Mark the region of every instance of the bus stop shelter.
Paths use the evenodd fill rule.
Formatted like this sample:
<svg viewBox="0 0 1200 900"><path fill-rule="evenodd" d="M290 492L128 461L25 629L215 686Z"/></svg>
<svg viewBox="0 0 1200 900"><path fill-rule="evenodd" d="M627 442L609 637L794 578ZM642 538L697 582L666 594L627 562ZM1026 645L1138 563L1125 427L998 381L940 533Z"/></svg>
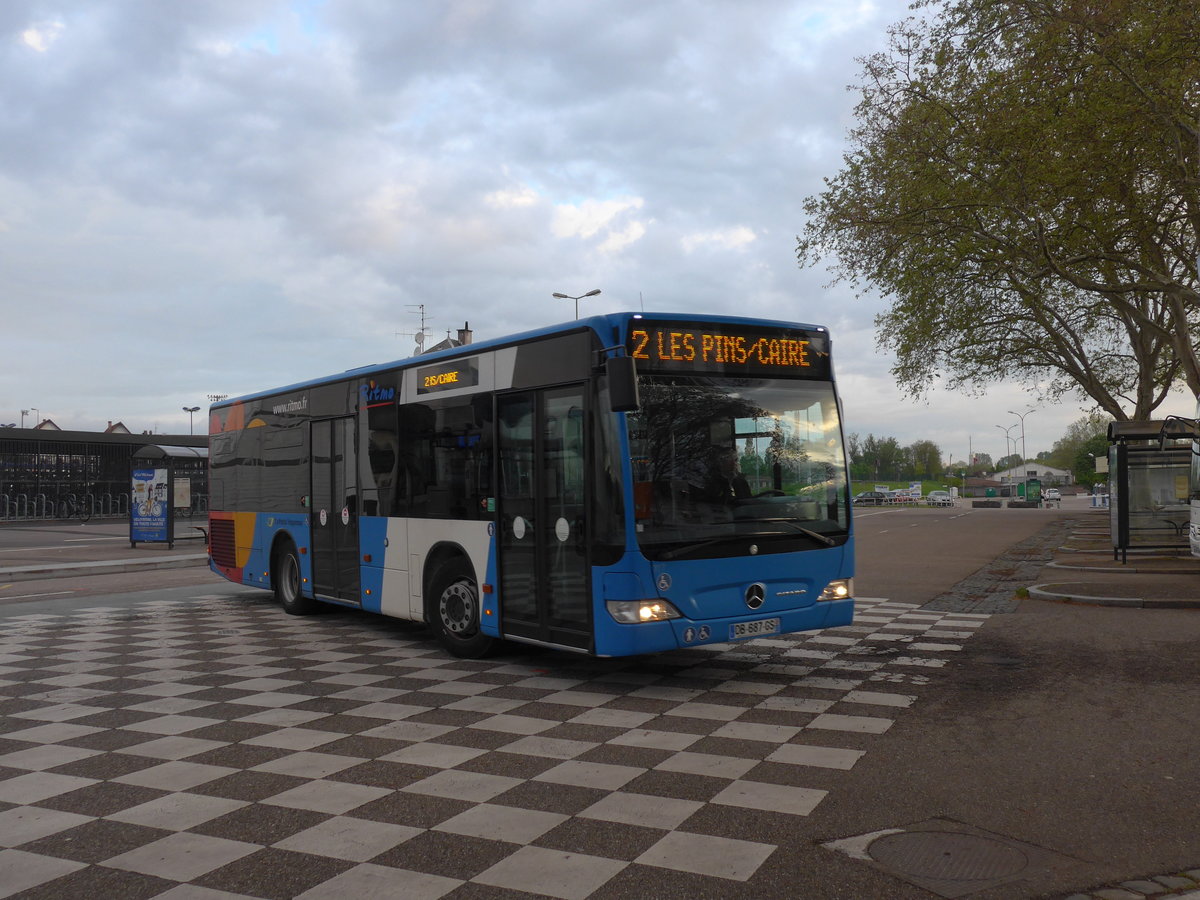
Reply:
<svg viewBox="0 0 1200 900"><path fill-rule="evenodd" d="M1196 432L1195 420L1171 417L1164 420L1112 422L1108 430L1110 521L1114 558L1126 563L1128 550L1159 548L1187 548L1190 511L1188 486L1192 452L1191 443Z"/></svg>
<svg viewBox="0 0 1200 900"><path fill-rule="evenodd" d="M130 520L130 543L134 548L139 543L165 543L174 548L176 519L182 515L190 516L196 508L206 509L208 448L161 445L146 445L131 455L129 516Z"/></svg>

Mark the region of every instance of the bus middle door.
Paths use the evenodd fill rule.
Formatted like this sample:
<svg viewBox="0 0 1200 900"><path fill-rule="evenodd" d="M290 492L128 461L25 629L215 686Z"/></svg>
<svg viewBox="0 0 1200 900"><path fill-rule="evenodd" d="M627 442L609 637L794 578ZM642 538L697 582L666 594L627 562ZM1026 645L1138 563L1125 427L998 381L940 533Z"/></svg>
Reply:
<svg viewBox="0 0 1200 900"><path fill-rule="evenodd" d="M360 591L357 458L355 439L356 427L354 416L312 422L311 446L313 583L314 595L361 606Z"/></svg>
<svg viewBox="0 0 1200 900"><path fill-rule="evenodd" d="M567 647L588 649L592 647L591 608L585 498L587 447L584 385L503 394L497 397L497 445L499 465L498 506L501 626L504 634Z"/></svg>

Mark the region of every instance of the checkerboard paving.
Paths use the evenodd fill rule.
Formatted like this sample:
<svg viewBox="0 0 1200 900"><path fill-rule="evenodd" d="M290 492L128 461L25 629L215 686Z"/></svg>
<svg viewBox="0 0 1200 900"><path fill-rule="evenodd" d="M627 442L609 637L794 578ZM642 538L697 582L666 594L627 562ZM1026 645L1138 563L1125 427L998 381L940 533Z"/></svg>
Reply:
<svg viewBox="0 0 1200 900"><path fill-rule="evenodd" d="M299 619L283 614L264 593L232 590L179 601L6 618L0 636L0 897L327 898L427 898L530 894L578 900L665 893L672 879L698 896L779 876L789 854L776 852L782 836L835 792L851 769L987 616L923 612L910 605L860 598L854 626L619 660L598 660L533 648L473 662L449 657L422 629L351 611Z"/></svg>

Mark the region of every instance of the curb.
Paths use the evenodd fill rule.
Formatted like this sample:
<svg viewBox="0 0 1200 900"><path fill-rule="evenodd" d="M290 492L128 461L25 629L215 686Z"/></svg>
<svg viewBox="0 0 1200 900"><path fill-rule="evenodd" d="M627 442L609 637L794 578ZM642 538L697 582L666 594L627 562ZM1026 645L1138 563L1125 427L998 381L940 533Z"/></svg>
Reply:
<svg viewBox="0 0 1200 900"><path fill-rule="evenodd" d="M1078 571L1113 572L1132 574L1146 574L1191 576L1200 575L1200 566L1183 569L1175 569L1134 566L1097 566L1075 565L1057 562L1046 563L1045 568Z"/></svg>
<svg viewBox="0 0 1200 900"><path fill-rule="evenodd" d="M1182 599L1176 600L1112 597L1100 597L1049 590L1053 584L1029 586L1028 591L1030 598L1054 602L1076 603L1086 605L1152 609L1200 609L1200 599Z"/></svg>
<svg viewBox="0 0 1200 900"><path fill-rule="evenodd" d="M170 569L206 564L209 556L205 553L173 556L150 560L132 559L82 563L15 567L0 570L0 582L14 582L50 578L126 573L143 570Z"/></svg>
<svg viewBox="0 0 1200 900"><path fill-rule="evenodd" d="M1131 547L1125 552L1130 556L1138 555L1162 558L1173 558L1187 560L1193 559L1190 553L1181 550L1175 553L1163 552L1167 548ZM1113 552L1112 546L1092 547L1075 547L1064 544L1056 548L1057 552L1111 556Z"/></svg>

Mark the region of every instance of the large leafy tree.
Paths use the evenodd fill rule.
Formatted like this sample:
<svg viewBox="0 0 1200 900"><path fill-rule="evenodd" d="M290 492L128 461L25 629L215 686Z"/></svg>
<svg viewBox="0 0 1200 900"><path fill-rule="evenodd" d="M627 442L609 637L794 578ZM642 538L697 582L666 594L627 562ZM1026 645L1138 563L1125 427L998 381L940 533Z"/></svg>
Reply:
<svg viewBox="0 0 1200 900"><path fill-rule="evenodd" d="M1099 413L1092 413L1071 423L1061 438L1054 444L1049 456L1049 464L1071 470L1077 483L1087 485L1104 482L1108 476L1096 472L1096 457L1106 457L1109 446L1107 435L1109 422L1107 417Z"/></svg>
<svg viewBox="0 0 1200 900"><path fill-rule="evenodd" d="M907 454L911 461L913 477L924 480L940 477L943 471L940 448L933 442L928 440L921 440L914 443L907 448Z"/></svg>
<svg viewBox="0 0 1200 900"><path fill-rule="evenodd" d="M835 256L836 275L885 295L892 305L877 319L880 346L896 351L895 378L918 395L944 373L951 387L980 388L992 381L1017 377L1051 396L1086 395L1113 418L1147 418L1177 379L1200 394L1200 360L1195 341L1200 315L1200 292L1196 271L1200 225L1200 0L950 0L938 12L894 26L890 50L864 60L862 96L843 169L805 204L810 219L797 248L802 265Z"/></svg>
<svg viewBox="0 0 1200 900"><path fill-rule="evenodd" d="M1080 449L1086 445L1090 448L1097 437L1101 439L1106 449L1109 417L1097 412L1093 412L1072 422L1066 429L1062 437L1056 441L1047 455L1047 463L1052 466L1069 469L1073 468Z"/></svg>

